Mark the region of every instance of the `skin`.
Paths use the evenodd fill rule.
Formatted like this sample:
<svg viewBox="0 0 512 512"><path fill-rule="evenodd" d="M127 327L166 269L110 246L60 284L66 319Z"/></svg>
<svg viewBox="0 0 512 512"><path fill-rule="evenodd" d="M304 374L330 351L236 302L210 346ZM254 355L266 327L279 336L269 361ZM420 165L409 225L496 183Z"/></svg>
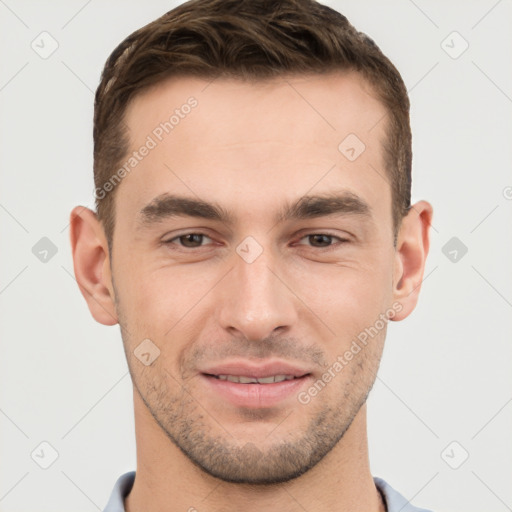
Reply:
<svg viewBox="0 0 512 512"><path fill-rule="evenodd" d="M186 77L167 80L137 96L129 105L125 120L130 129L130 151L138 149L157 126L193 95L199 103L119 184L115 195L116 221L112 255L96 213L78 206L71 212L71 241L76 279L94 318L105 326L119 323L133 384L138 467L133 489L125 501L126 511L219 510L270 511L385 511L369 470L365 399L374 382L384 345L385 327L306 405L294 395L269 408L235 407L206 385L199 369L236 357L252 361L280 359L306 367L312 374L306 390L350 347L356 337L395 305L394 322L406 318L416 306L428 251L432 206L419 200L402 221L395 248L391 210L391 192L383 162L382 143L386 127L386 111L371 89L356 73L334 73L322 76L292 77L258 83L221 79L210 82ZM233 224L182 215L139 229L138 212L156 197L165 192L218 203L233 214ZM369 205L371 215L347 214L275 223L275 216L286 204L309 194L349 191ZM337 148L348 133L356 134L367 149L352 163ZM147 337L160 349L160 355L147 367L133 352ZM248 235L255 239L263 252L250 264L235 251ZM177 238L186 233L201 233L200 237ZM333 238L308 236L325 233Z"/></svg>

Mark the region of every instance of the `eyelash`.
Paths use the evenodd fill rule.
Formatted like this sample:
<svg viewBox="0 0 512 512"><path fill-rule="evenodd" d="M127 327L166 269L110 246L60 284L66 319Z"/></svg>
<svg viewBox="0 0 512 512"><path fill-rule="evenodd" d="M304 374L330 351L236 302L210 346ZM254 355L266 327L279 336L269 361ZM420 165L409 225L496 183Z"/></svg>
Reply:
<svg viewBox="0 0 512 512"><path fill-rule="evenodd" d="M316 233L312 233L302 236L300 240L317 235L326 236L326 237L339 240L338 244L335 244L324 247L318 247L310 246L311 248L316 249L322 251L327 251L331 249L335 248L342 244L350 242L348 241L350 240L343 238L327 233L323 233L320 232ZM190 235L197 235L212 239L204 233L198 232L189 232L177 236L169 240L163 242L163 244L169 246L174 245L174 241ZM201 245L197 247L186 247L182 245L178 246L188 252L194 250L199 249L206 246ZM181 250L179 249L172 249L175 250Z"/></svg>

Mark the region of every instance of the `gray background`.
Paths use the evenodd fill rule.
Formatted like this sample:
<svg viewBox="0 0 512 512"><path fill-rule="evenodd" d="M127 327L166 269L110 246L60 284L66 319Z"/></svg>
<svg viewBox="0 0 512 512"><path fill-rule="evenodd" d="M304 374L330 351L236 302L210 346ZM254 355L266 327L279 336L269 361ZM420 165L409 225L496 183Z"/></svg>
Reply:
<svg viewBox="0 0 512 512"><path fill-rule="evenodd" d="M325 1L345 14L358 29L369 34L398 67L411 94L414 162L413 200L428 199L434 206L431 252L417 309L405 322L391 323L379 376L369 399L369 440L372 474L383 477L415 504L439 511L512 511L512 427L511 364L512 252L511 223L512 197L511 152L512 130L512 2L508 0L450 1ZM129 33L171 9L177 2L0 0L0 170L0 222L1 258L0 275L1 339L0 376L0 512L61 511L90 512L103 509L119 474L136 468L131 384L118 326L104 327L93 320L75 282L69 242L69 213L74 205L93 206L92 153L93 95L105 60L117 44ZM43 59L32 47L49 50L53 39L59 44L55 52ZM48 245L47 237L58 252L42 252ZM52 462L52 449L59 455L46 470L40 466ZM469 249L463 256L461 242Z"/></svg>

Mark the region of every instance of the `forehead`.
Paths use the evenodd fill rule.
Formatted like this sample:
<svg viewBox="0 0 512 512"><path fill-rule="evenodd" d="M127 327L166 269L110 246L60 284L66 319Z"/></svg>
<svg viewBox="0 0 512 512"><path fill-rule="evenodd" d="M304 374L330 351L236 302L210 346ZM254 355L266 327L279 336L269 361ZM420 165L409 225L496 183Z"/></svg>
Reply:
<svg viewBox="0 0 512 512"><path fill-rule="evenodd" d="M126 175L117 193L116 209L125 207L138 211L161 193L181 193L215 201L234 210L239 207L249 216L252 206L256 216L269 210L282 195L288 202L308 192L324 192L341 187L361 196L370 204L379 199L385 186L390 191L385 172L382 145L386 127L386 110L371 88L356 72L319 75L282 77L270 80L252 82L221 78L211 81L190 77L171 78L137 95L127 108L125 119L130 135L130 155L144 146L151 147Z"/></svg>
<svg viewBox="0 0 512 512"><path fill-rule="evenodd" d="M257 135L272 133L274 141L289 141L291 135L303 135L301 128L311 129L307 135L308 141L312 143L324 142L330 144L325 132L330 130L335 140L348 129L352 129L361 139L370 139L370 133L377 123L381 128L387 123L379 123L386 112L374 89L359 73L352 71L339 71L325 74L293 75L251 81L231 78L202 79L184 76L170 78L154 85L135 96L126 109L125 120L133 135L152 132L158 123L168 120L178 110L189 110L185 105L194 98L198 106L191 109L191 115L187 123L181 123L183 114L178 113L180 122L173 121L173 134L193 135L188 140L200 139L204 144L228 140L246 142L246 134ZM213 131L208 121L214 122L217 129ZM279 130L279 128L294 128L292 132ZM264 116L266 123L260 123ZM302 122L294 124L298 118Z"/></svg>

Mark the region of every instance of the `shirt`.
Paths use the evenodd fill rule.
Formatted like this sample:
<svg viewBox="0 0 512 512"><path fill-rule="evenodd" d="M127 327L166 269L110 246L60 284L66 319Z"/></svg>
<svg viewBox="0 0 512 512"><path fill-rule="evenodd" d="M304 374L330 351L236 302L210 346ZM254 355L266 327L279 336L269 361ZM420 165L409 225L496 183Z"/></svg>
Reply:
<svg viewBox="0 0 512 512"><path fill-rule="evenodd" d="M387 512L433 512L429 510L418 508L410 504L408 500L391 487L388 483L381 478L373 477L374 481L384 498L387 510ZM120 476L116 482L107 505L102 512L126 512L124 506L124 498L128 495L132 488L135 477L135 471L130 471Z"/></svg>

